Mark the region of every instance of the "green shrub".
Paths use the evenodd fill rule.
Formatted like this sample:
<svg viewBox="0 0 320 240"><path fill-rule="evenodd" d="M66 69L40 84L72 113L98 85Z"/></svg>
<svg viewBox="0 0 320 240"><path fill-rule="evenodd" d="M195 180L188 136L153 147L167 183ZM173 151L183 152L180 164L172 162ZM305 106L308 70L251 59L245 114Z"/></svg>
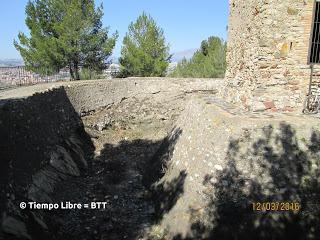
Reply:
<svg viewBox="0 0 320 240"><path fill-rule="evenodd" d="M221 39L217 37L209 37L207 40L202 41L200 49L195 52L193 56L190 60L184 59L178 63L177 67L173 71L169 76L174 77L181 77L204 78L223 78L225 74L226 66L226 43Z"/></svg>
<svg viewBox="0 0 320 240"><path fill-rule="evenodd" d="M101 70L100 72L86 68L82 68L80 71L80 79L83 80L99 79L103 78L103 76Z"/></svg>

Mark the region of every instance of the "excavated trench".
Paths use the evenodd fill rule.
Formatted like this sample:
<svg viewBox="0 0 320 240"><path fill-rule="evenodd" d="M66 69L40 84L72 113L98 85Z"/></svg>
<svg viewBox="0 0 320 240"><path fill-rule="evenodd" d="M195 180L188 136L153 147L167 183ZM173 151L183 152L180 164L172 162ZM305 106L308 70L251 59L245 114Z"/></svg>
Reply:
<svg viewBox="0 0 320 240"><path fill-rule="evenodd" d="M107 83L85 83L74 86L65 86L27 96L0 99L0 114L1 180L0 184L1 194L0 203L1 224L0 239L141 239L150 239L149 232L153 225L157 224L163 215L163 200L170 196L158 182L164 175L167 161L172 153L174 144L182 132L174 126L190 96L212 94L206 83L199 86L193 81L167 82L130 80ZM93 202L103 202L104 206L99 209L56 209L52 210L31 208L30 202L39 203L52 203L89 204ZM21 209L21 202L27 203L27 207Z"/></svg>
<svg viewBox="0 0 320 240"><path fill-rule="evenodd" d="M10 240L23 239L40 240L83 239L178 240L201 239L319 239L320 233L320 125L317 118L295 114L247 113L214 97L215 90L222 84L220 80L127 79L123 80L68 83L52 88L38 86L36 95L33 88L21 88L0 94L0 239ZM74 209L33 209L20 203L43 203L86 204L102 202L104 207ZM288 209L253 209L253 204L278 203Z"/></svg>
<svg viewBox="0 0 320 240"><path fill-rule="evenodd" d="M186 99L186 94L178 96L172 96L164 101L158 102L153 95L140 98L132 98L123 100L117 104L100 109L82 117L85 129L91 138L95 148L94 154L91 160L91 165L83 177L75 177L69 180L68 184L62 183L58 185L53 198L54 202L65 202L69 201L77 203L103 202L107 204L105 208L98 209L67 211L63 210L54 212L47 217L50 222L53 239L61 239L65 238L72 239L148 239L148 229L157 222L158 217L156 211L157 205L162 204L157 201L159 197L152 187L164 174L163 169L164 160L162 156L166 153L168 144L167 133L172 129L177 118L183 109L183 105Z"/></svg>

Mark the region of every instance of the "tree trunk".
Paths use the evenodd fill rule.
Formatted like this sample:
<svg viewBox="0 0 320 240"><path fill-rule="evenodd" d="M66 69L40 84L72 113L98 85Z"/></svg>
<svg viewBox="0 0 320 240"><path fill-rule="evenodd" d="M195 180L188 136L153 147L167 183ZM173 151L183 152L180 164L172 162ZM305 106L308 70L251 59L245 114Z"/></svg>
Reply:
<svg viewBox="0 0 320 240"><path fill-rule="evenodd" d="M70 73L72 80L80 80L79 67L77 62L74 62L69 64Z"/></svg>
<svg viewBox="0 0 320 240"><path fill-rule="evenodd" d="M80 80L79 69L79 68L78 64L75 64L74 68L75 74L75 78L76 80Z"/></svg>
<svg viewBox="0 0 320 240"><path fill-rule="evenodd" d="M74 71L71 63L69 64L69 68L71 79L71 80L75 80Z"/></svg>

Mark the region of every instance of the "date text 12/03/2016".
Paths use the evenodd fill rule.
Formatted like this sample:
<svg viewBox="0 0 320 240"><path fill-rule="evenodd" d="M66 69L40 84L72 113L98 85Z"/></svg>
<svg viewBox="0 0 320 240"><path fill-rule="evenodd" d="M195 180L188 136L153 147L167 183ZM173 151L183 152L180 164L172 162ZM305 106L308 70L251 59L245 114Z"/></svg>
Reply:
<svg viewBox="0 0 320 240"><path fill-rule="evenodd" d="M252 210L255 211L299 211L301 207L299 202L255 202L253 203L252 204Z"/></svg>

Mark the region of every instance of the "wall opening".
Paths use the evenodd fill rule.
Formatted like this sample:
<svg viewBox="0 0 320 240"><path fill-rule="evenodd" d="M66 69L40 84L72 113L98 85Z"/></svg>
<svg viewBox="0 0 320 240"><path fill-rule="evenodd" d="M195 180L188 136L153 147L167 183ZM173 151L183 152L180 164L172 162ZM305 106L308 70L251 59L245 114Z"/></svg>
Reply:
<svg viewBox="0 0 320 240"><path fill-rule="evenodd" d="M320 62L320 1L318 0L315 3L314 12L312 33L311 49L309 57L309 63L312 64L319 64Z"/></svg>

